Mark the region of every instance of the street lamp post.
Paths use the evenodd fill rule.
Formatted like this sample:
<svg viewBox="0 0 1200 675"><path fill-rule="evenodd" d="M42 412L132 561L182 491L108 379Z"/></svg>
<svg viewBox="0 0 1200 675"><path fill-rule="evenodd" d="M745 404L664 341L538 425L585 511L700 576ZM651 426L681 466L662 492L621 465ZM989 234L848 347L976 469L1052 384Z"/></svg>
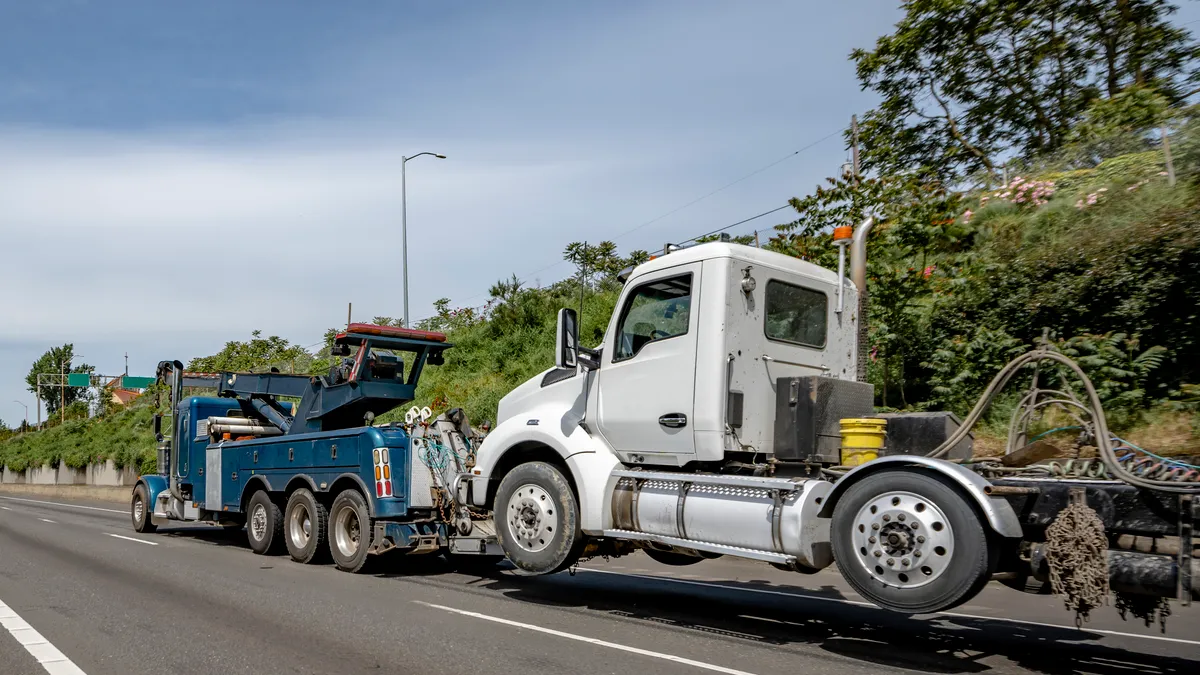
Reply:
<svg viewBox="0 0 1200 675"><path fill-rule="evenodd" d="M28 428L28 406L20 401L14 400L13 402L17 403L25 408L25 427Z"/></svg>
<svg viewBox="0 0 1200 675"><path fill-rule="evenodd" d="M406 175L405 168L407 161L425 155L429 155L443 160L447 156L431 152L422 152L412 156L402 156L402 247L403 269L403 324L406 328L410 328L408 270L406 214Z"/></svg>

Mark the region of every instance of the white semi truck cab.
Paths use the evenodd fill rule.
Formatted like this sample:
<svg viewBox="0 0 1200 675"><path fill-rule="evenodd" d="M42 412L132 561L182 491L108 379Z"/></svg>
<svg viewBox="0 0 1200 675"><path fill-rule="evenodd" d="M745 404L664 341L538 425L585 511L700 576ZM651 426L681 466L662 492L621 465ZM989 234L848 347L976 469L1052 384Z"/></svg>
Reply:
<svg viewBox="0 0 1200 675"><path fill-rule="evenodd" d="M501 399L497 424L478 447L474 467L459 478L458 500L493 511L497 537L506 557L524 574L549 574L569 568L582 557L623 555L640 550L663 564L686 565L726 554L809 574L837 562L841 573L860 594L882 607L907 613L939 612L971 599L1001 566L1030 553L1021 547L1024 526L1010 500L1037 499L1036 488L996 488L988 480L956 463L914 455L885 456L848 471L829 471L840 463L840 419L872 416L873 388L864 379L860 296L865 288L865 244L871 222L840 232L850 249L850 277L786 255L721 241L666 252L629 272L603 340L596 350L580 347L574 311L559 311L555 365Z"/></svg>

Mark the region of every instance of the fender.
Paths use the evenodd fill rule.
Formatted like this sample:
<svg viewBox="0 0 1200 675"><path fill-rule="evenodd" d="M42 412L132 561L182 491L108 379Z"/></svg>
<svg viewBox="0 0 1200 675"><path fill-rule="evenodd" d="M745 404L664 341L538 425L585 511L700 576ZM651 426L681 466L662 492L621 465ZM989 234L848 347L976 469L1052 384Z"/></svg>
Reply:
<svg viewBox="0 0 1200 675"><path fill-rule="evenodd" d="M364 496L366 501L369 515L373 517L376 515L376 502L375 493L373 488L369 489L359 474L347 472L339 475L330 483L330 490L326 493L331 493L334 485L345 479L349 479L357 485Z"/></svg>
<svg viewBox="0 0 1200 675"><path fill-rule="evenodd" d="M853 469L837 481L825 502L825 506L819 515L824 518L832 517L833 509L842 494L853 484L864 477L879 471L908 466L918 466L932 470L948 478L963 489L979 507L993 530L1002 536L1009 538L1020 538L1024 535L1018 519L1009 502L1001 497L991 497L984 491L990 484L981 476L957 464L938 459L918 456L894 455L877 459Z"/></svg>
<svg viewBox="0 0 1200 675"><path fill-rule="evenodd" d="M253 491L257 490L260 483L265 486L266 491L270 492L275 491L268 478L265 474L254 474L248 479L239 496L239 504L245 504L249 495L253 494Z"/></svg>
<svg viewBox="0 0 1200 675"><path fill-rule="evenodd" d="M167 477L155 474L140 476L135 484L135 490L137 485L144 485L147 492L147 508L152 512L157 499L157 495L168 488Z"/></svg>
<svg viewBox="0 0 1200 675"><path fill-rule="evenodd" d="M307 474L297 474L290 479L284 490L289 492L300 487L301 484L306 487L315 494L319 492L318 491L315 481Z"/></svg>

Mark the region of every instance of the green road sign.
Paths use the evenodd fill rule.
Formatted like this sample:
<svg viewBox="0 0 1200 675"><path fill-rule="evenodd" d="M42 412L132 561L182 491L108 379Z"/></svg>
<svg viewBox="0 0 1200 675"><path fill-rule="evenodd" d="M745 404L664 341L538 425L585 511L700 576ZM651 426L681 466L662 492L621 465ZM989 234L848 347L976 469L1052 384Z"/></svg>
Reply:
<svg viewBox="0 0 1200 675"><path fill-rule="evenodd" d="M127 389L144 389L149 387L155 382L155 378L149 377L125 376L121 378L121 387Z"/></svg>
<svg viewBox="0 0 1200 675"><path fill-rule="evenodd" d="M70 373L67 377L67 386L74 387L87 387L91 386L91 375L87 373Z"/></svg>

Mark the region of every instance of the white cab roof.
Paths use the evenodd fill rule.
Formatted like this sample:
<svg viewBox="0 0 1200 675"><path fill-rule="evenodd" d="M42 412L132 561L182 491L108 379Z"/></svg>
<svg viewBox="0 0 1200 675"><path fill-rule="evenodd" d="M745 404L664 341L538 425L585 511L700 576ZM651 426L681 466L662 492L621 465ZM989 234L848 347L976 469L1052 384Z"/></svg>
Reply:
<svg viewBox="0 0 1200 675"><path fill-rule="evenodd" d="M675 251L658 257L635 268L630 278L651 272L693 262L719 258L728 258L753 265L772 268L826 282L836 286L838 281L836 272L797 258L783 254L746 245L721 242L710 242Z"/></svg>

